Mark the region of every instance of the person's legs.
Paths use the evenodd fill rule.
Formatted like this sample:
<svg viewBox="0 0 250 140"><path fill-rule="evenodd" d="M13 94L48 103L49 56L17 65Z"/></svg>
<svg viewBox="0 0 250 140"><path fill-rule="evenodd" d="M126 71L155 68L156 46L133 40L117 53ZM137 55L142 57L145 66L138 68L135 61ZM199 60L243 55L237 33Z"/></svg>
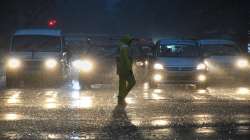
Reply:
<svg viewBox="0 0 250 140"><path fill-rule="evenodd" d="M126 78L123 76L119 76L119 88L118 99L118 103L120 103L124 102L125 98L127 94Z"/></svg>
<svg viewBox="0 0 250 140"><path fill-rule="evenodd" d="M127 78L127 85L126 90L127 88L126 92L127 90L126 95L127 97L127 95L134 86L135 86L136 82L133 72L131 71L128 77Z"/></svg>

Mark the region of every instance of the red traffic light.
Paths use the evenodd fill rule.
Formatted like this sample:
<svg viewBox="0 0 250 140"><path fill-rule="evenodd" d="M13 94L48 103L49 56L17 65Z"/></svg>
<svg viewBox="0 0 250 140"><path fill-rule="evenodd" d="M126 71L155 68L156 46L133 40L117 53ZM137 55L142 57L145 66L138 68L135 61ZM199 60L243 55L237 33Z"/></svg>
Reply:
<svg viewBox="0 0 250 140"><path fill-rule="evenodd" d="M57 21L54 19L52 19L48 21L48 26L49 28L53 28L56 27Z"/></svg>

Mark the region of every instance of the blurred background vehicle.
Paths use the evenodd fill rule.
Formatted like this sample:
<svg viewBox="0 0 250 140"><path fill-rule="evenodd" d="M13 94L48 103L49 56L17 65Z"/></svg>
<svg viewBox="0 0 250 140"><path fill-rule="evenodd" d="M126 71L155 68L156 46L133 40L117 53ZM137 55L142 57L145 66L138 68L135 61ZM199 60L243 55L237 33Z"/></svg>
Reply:
<svg viewBox="0 0 250 140"><path fill-rule="evenodd" d="M68 35L66 38L67 45L71 48L72 54L71 62L72 66L72 75L73 79L79 79L79 84L83 87L90 87L94 84L110 84L115 85L117 84L116 65L116 58L118 54L118 49L120 38L123 36L116 36L94 35ZM146 67L148 64L149 55L153 46L153 42L151 38L134 38L132 44L132 56L134 59L134 63L133 68L135 72L135 76L138 83L145 81L147 75L147 71Z"/></svg>
<svg viewBox="0 0 250 140"><path fill-rule="evenodd" d="M203 39L199 41L199 45L201 46L203 53L204 59L204 63L207 64L209 77L211 77L211 80L217 80L230 79L233 81L241 81L243 82L249 79L250 70L249 61L247 57L247 56L235 42L230 40L220 39Z"/></svg>

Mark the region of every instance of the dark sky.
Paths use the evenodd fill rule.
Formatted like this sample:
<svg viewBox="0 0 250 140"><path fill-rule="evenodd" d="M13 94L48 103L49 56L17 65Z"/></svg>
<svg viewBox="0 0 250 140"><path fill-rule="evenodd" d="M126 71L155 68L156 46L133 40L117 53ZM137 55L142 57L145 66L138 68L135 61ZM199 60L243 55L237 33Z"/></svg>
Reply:
<svg viewBox="0 0 250 140"><path fill-rule="evenodd" d="M0 23L0 35L9 33L14 31L15 29L28 27L45 25L49 18L57 18L59 25L57 25L67 33L86 33L90 34L94 33L103 34L124 34L129 33L137 35L158 36L201 36L214 34L219 35L242 35L246 33L247 21L248 0L1 0L0 5L0 14L1 18Z"/></svg>

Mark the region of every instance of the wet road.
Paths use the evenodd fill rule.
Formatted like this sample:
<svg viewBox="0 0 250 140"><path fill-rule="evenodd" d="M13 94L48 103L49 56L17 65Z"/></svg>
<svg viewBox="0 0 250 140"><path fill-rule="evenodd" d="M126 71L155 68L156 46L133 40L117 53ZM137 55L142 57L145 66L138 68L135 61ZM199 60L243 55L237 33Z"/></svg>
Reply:
<svg viewBox="0 0 250 140"><path fill-rule="evenodd" d="M0 92L0 139L96 139L175 139L179 140L198 139L249 139L250 135L250 87L211 87L206 90L197 90L192 87L168 86L155 89L148 89L146 85L134 89L127 99L128 104L126 108L116 106L116 90L108 87L97 87L87 90L73 90L70 84L57 89L6 89L2 88Z"/></svg>

